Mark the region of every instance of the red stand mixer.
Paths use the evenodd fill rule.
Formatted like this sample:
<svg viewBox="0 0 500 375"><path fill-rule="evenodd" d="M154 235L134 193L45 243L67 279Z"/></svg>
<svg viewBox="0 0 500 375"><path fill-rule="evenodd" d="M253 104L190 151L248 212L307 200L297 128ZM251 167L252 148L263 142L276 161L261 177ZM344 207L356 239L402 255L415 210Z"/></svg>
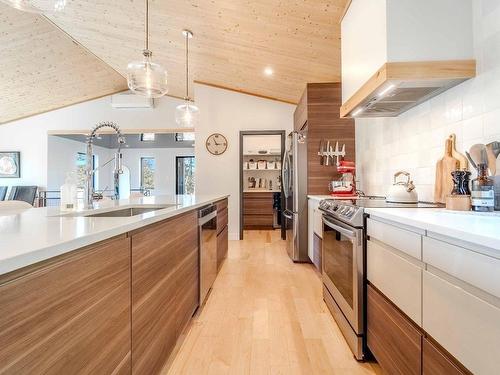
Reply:
<svg viewBox="0 0 500 375"><path fill-rule="evenodd" d="M339 198L343 198L347 199L350 198L357 197L355 174L356 170L355 163L350 161L340 160L337 166L337 171L342 174L341 178L337 180L334 180L329 183L329 190L332 196Z"/></svg>

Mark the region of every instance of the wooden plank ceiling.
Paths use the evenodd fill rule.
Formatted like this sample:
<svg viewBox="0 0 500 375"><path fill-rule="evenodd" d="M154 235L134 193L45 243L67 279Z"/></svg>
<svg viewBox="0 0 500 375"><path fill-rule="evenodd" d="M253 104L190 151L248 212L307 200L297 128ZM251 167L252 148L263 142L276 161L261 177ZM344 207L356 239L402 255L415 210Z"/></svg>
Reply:
<svg viewBox="0 0 500 375"><path fill-rule="evenodd" d="M347 0L150 0L150 46L155 61L166 67L169 73L169 96L185 97L185 42L180 30L190 28L196 36L191 42L191 81L198 81L293 103L298 102L307 82L340 82L340 18ZM0 65L0 83L7 94L0 97L0 122L97 97L125 88L126 68L129 61L141 59L144 45L144 0L67 0L67 6L63 12L46 16L84 48L80 47L42 17L16 11L0 4ZM262 73L266 67L271 67L275 73L271 78Z"/></svg>
<svg viewBox="0 0 500 375"><path fill-rule="evenodd" d="M294 103L298 102L307 82L340 82L340 18L347 0L150 0L150 48L153 52L154 61L166 67L169 73L169 95L184 97L184 75L185 43L180 30L187 28L193 31L195 38L191 41L193 80L266 96ZM55 23L92 52L124 76L128 62L140 59L144 43L144 0L69 0L64 12L50 17ZM264 76L263 71L268 65L276 71L272 78Z"/></svg>
<svg viewBox="0 0 500 375"><path fill-rule="evenodd" d="M76 44L56 27L41 16L22 12L0 3L0 85L2 92L0 96L0 124L20 118L109 94L126 89L126 80L110 67Z"/></svg>

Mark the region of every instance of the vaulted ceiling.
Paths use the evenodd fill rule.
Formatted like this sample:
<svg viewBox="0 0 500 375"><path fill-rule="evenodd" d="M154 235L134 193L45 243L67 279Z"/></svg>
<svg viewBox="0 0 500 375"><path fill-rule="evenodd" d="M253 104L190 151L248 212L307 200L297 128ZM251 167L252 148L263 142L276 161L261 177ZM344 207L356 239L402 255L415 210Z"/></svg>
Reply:
<svg viewBox="0 0 500 375"><path fill-rule="evenodd" d="M57 28L41 16L18 11L0 2L0 124L9 121L105 95L126 89L126 80L109 66L75 43Z"/></svg>
<svg viewBox="0 0 500 375"><path fill-rule="evenodd" d="M187 28L193 31L195 37L190 42L192 75L189 79L294 103L298 101L307 82L340 81L340 18L347 0L150 0L150 46L155 61L166 67L169 73L169 95L183 98L185 89L185 42L180 30ZM24 105L25 111L40 112L39 107L48 108L57 102L60 106L105 94L106 89L110 91L124 88L127 62L141 59L141 52L144 47L144 0L68 0L64 12L46 16L49 20L75 40L80 46L73 43L60 31L41 17L12 10L0 4L0 43L13 43L12 49L1 51L0 64L8 67L0 72L0 84L14 84L8 106L0 100L0 122L25 114L19 106ZM262 72L268 66L276 72L270 78ZM25 79L25 74L17 74L20 65L29 72L29 79ZM4 115L12 103L14 109Z"/></svg>

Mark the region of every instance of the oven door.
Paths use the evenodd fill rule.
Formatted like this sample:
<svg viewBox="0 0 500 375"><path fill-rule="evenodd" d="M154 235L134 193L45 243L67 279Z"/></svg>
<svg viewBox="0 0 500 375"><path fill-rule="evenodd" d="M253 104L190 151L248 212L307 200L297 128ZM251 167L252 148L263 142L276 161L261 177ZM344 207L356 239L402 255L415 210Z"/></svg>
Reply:
<svg viewBox="0 0 500 375"><path fill-rule="evenodd" d="M363 249L362 240L363 230L351 227L333 218L323 215L323 241L322 268L323 282L353 329L358 334L363 334L363 317L362 313L363 305Z"/></svg>

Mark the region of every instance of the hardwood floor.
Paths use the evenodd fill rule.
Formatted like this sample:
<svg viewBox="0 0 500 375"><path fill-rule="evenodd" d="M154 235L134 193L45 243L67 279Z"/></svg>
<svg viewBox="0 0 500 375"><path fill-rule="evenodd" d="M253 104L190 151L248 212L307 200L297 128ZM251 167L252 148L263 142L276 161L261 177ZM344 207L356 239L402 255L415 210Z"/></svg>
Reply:
<svg viewBox="0 0 500 375"><path fill-rule="evenodd" d="M232 374L335 374L356 375L381 374L378 365L369 363L358 363L354 358L322 299L321 282L313 267L308 264L293 264L287 256L284 242L277 231L246 231L244 241L230 241L228 257L221 270L205 306L189 327L183 341L178 346L178 351L165 374L215 375Z"/></svg>

